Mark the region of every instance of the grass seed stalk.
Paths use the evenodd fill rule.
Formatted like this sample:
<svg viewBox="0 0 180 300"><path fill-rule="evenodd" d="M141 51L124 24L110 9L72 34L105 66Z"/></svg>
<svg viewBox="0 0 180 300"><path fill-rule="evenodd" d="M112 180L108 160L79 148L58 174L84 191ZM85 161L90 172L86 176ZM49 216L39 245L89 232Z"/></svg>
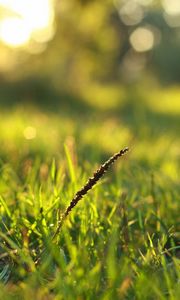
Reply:
<svg viewBox="0 0 180 300"><path fill-rule="evenodd" d="M64 221L71 211L76 205L88 192L88 191L92 189L93 187L102 176L106 173L109 168L116 160L124 155L129 150L128 147L125 148L116 153L112 156L94 172L93 176L89 178L85 185L75 194L74 198L73 198L58 222L58 224L55 232L53 236L53 241L60 231Z"/></svg>

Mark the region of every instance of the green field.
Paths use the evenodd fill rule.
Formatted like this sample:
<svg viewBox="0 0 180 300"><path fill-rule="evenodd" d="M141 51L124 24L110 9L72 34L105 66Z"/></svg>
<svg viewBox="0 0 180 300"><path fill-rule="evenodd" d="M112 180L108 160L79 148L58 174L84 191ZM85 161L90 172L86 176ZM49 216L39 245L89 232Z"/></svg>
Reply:
<svg viewBox="0 0 180 300"><path fill-rule="evenodd" d="M22 104L11 106L2 105L0 115L0 235L0 278L1 282L0 299L53 299L57 300L62 299L141 299L180 299L179 236L180 187L179 183L180 157L180 106L179 97L180 91L179 87L163 88L152 88L146 84L142 86L91 86L76 100L70 100L64 96L59 103L58 108L51 105L38 107L34 105ZM97 185L77 204L65 221L58 235L52 240L60 217L77 191L82 187L97 168L113 154L126 146L130 148L128 154L119 159Z"/></svg>

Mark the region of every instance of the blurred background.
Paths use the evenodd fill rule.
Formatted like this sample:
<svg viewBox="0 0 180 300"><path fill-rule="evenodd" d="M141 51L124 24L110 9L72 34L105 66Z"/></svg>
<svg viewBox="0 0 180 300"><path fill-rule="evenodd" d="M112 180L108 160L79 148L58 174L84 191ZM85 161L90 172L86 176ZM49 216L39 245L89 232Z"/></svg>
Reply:
<svg viewBox="0 0 180 300"><path fill-rule="evenodd" d="M19 166L19 159L30 164L33 159L38 157L43 160L60 155L64 143L68 144L71 149L76 148L80 161L97 161L127 145L132 148L131 159L137 162L145 168L161 170L165 174L174 180L178 180L180 149L179 144L180 118L180 0L41 0L0 0L0 154L2 161L9 161Z"/></svg>

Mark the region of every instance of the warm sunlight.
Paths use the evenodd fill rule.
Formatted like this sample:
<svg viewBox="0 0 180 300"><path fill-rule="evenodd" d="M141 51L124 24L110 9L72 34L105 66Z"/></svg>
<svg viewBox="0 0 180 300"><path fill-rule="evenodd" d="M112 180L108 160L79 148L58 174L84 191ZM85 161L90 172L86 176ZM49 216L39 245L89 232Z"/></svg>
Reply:
<svg viewBox="0 0 180 300"><path fill-rule="evenodd" d="M142 27L138 27L138 28L134 30L130 36L130 42L133 48L138 52L143 52L148 51L153 48L154 44L154 35L152 31L148 28Z"/></svg>
<svg viewBox="0 0 180 300"><path fill-rule="evenodd" d="M5 44L11 47L20 47L28 44L31 39L37 42L46 42L52 37L54 32L53 27L54 14L53 13L53 1L51 0L0 0L0 11L1 15L0 22L0 40Z"/></svg>

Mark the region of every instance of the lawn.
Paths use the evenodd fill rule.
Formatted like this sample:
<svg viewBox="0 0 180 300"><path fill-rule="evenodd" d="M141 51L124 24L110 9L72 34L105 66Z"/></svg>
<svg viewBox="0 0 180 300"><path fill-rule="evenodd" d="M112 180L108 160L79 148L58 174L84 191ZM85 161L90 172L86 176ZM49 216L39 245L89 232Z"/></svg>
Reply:
<svg viewBox="0 0 180 300"><path fill-rule="evenodd" d="M179 95L180 91L179 87L163 88L157 87L152 89L146 84L134 86L112 86L94 85L82 90L82 94L76 99L63 96L57 105L40 105L30 104L2 105L0 115L0 213L1 217L0 228L0 299L9 299L53 299L57 300L64 299L163 299L180 300L180 272L179 263L180 255L179 234L180 188L179 181L180 159L180 108ZM97 184L72 210L57 235L53 237L63 213L77 191L81 189L97 168L114 154L127 146L129 147L128 153L115 162L108 172Z"/></svg>

